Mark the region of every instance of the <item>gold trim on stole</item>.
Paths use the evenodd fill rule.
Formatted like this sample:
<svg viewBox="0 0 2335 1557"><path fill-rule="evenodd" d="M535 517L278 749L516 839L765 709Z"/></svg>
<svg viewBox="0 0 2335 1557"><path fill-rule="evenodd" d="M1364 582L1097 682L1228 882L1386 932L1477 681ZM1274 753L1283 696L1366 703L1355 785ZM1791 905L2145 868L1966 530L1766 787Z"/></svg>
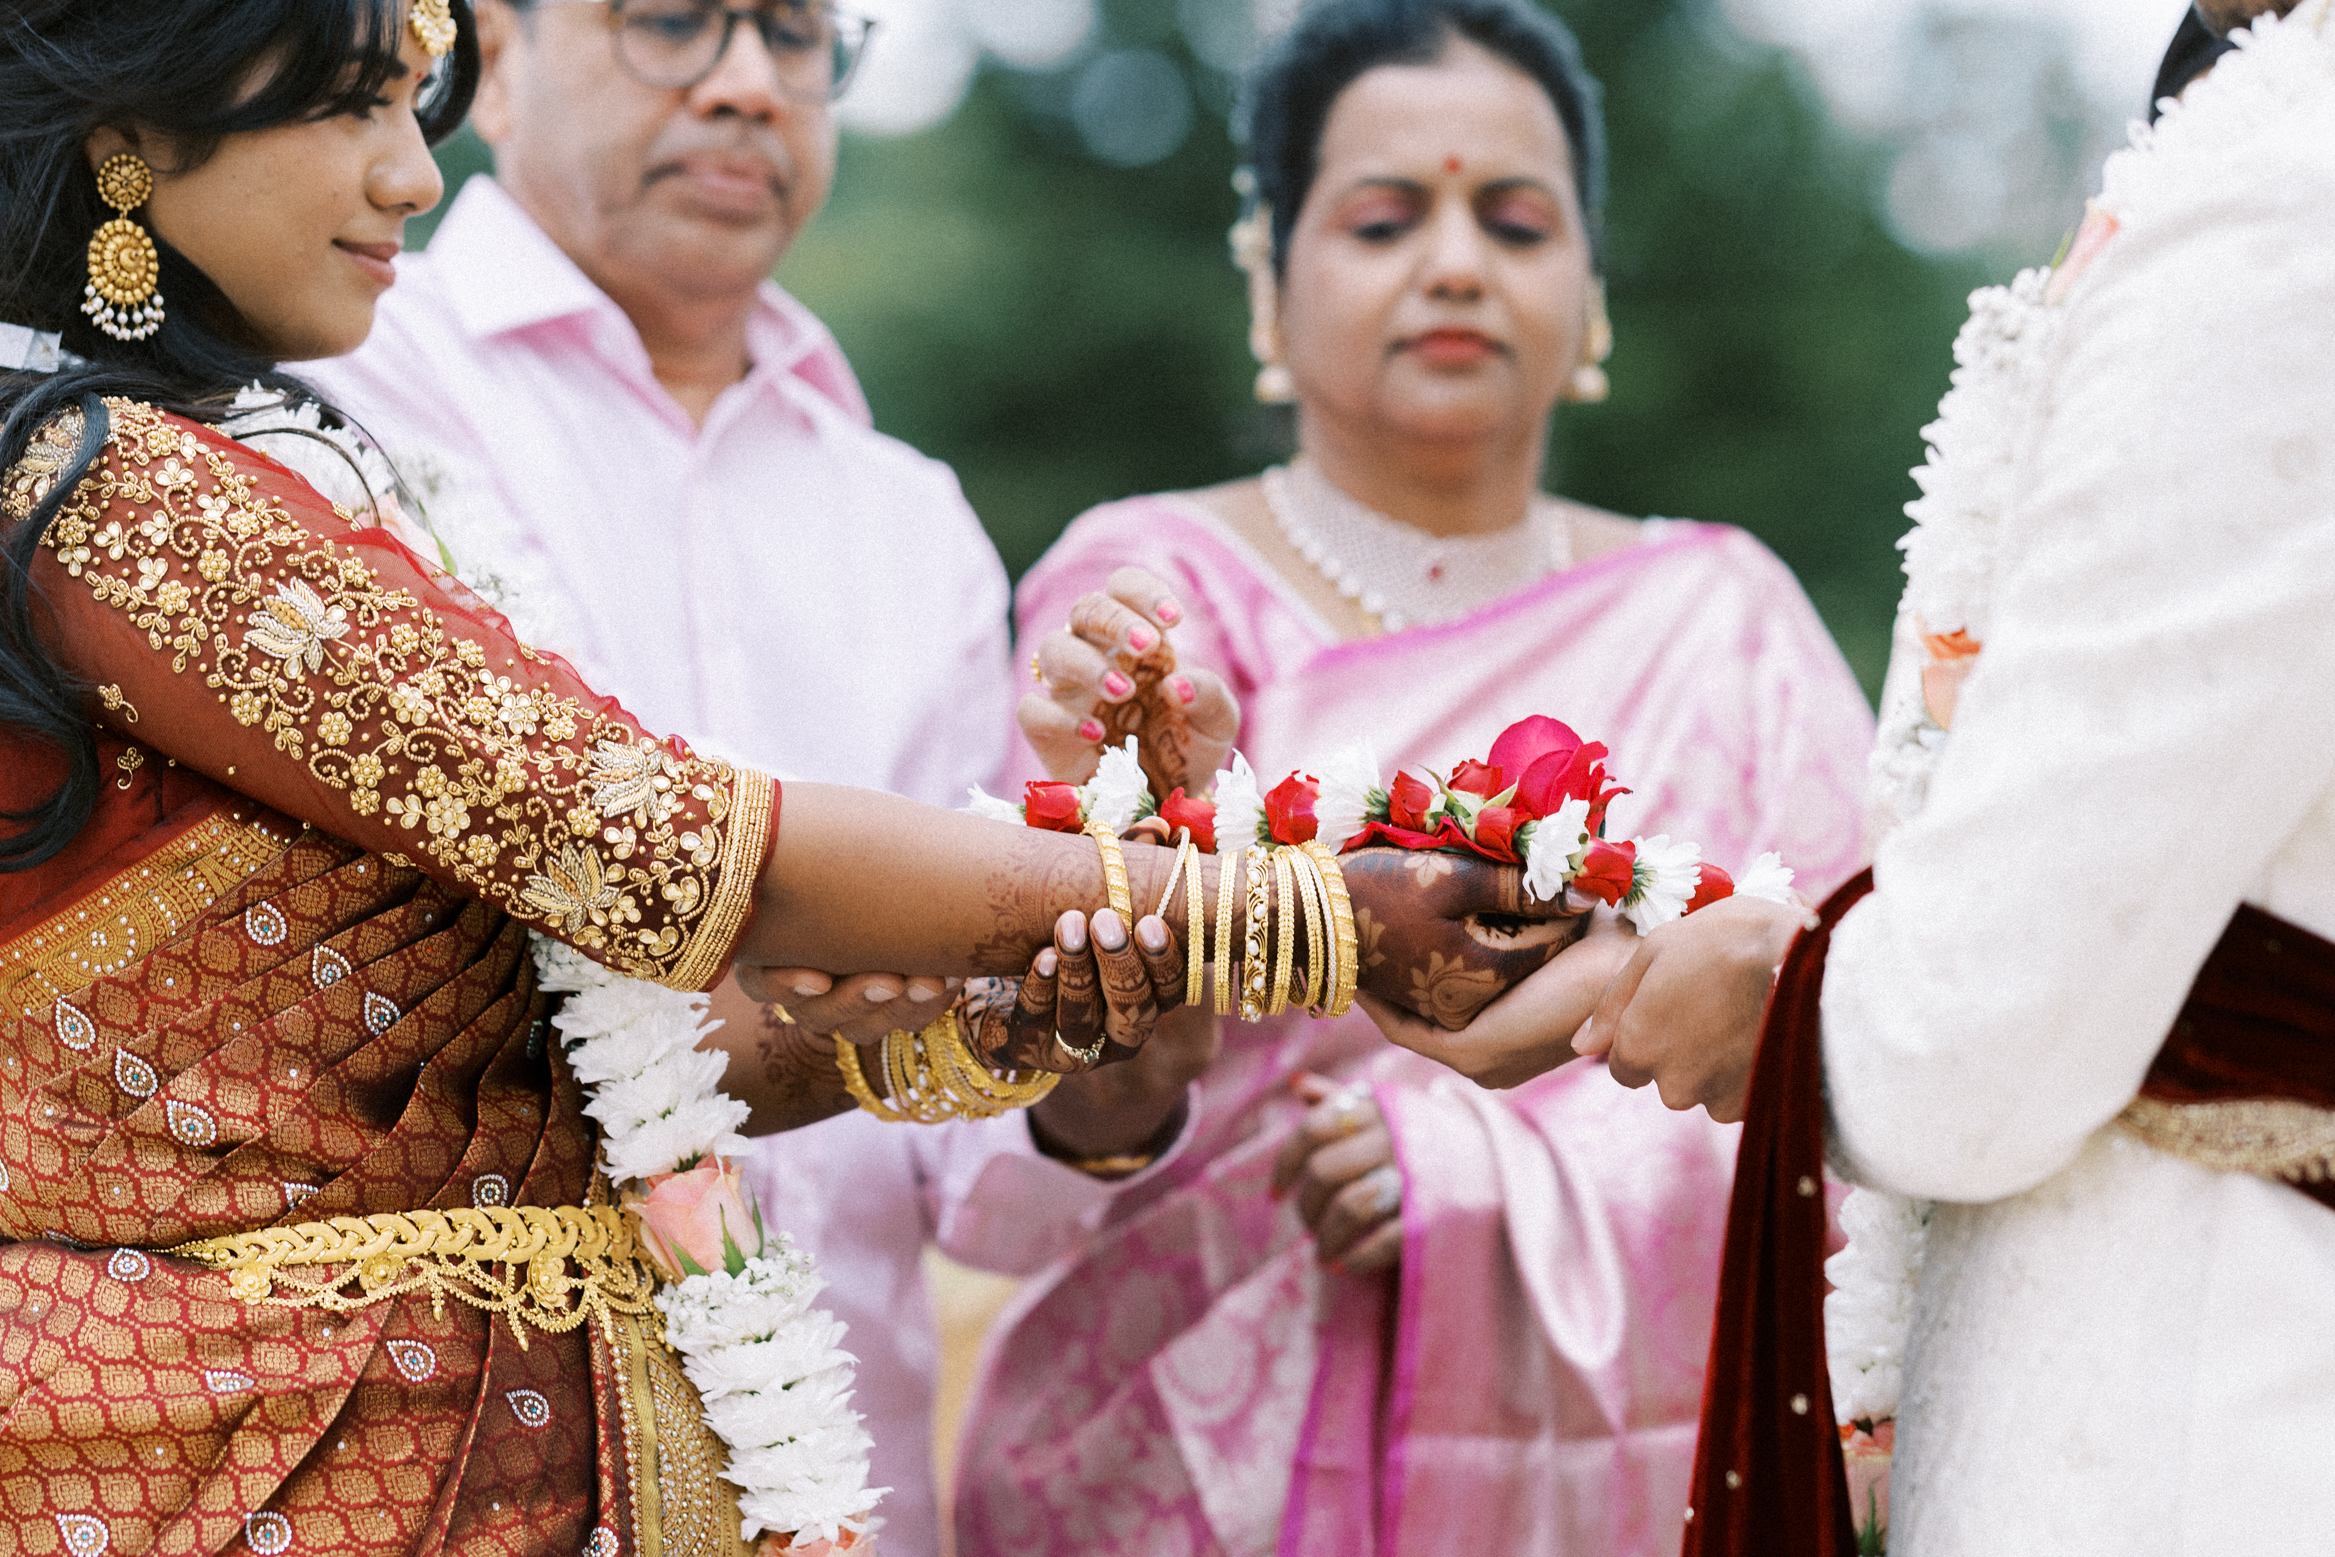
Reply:
<svg viewBox="0 0 2335 1557"><path fill-rule="evenodd" d="M278 857L297 835L244 818L244 811L219 812L155 853L138 860L0 948L0 1017L39 1019L58 1001L126 968L174 938L228 892Z"/></svg>
<svg viewBox="0 0 2335 1557"><path fill-rule="evenodd" d="M2144 1096L2136 1099L2117 1121L2124 1130L2151 1147L2211 1169L2242 1173L2294 1183L2322 1183L2335 1173L2335 1111L2288 1099L2255 1099L2215 1102L2177 1103Z"/></svg>

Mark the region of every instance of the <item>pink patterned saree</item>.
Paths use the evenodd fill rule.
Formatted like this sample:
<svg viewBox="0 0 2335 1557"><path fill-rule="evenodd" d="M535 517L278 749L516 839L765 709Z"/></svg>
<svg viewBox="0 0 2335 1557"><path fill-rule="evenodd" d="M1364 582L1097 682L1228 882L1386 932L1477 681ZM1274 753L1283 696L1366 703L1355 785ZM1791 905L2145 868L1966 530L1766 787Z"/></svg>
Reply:
<svg viewBox="0 0 2335 1557"><path fill-rule="evenodd" d="M1614 1554L1675 1552L1682 1528L1737 1132L1616 1086L1598 1064L1579 1062L1512 1092L1490 1092L1389 1045L1360 1016L1230 1027L1178 1155L1119 1195L1102 1222L1024 1291L993 1338L961 1447L956 1519L962 1557L1272 1557L1411 1553ZM1385 768L1482 756L1500 729L1526 714L1553 714L1613 748L1615 774L1637 792L1615 804L1615 833L1683 835L1731 870L1774 848L1820 893L1855 869L1870 712L1790 573L1740 531L1656 522L1636 545L1573 568L1457 623L1343 644L1214 518L1177 499L1136 499L1087 514L1024 582L1018 607L1024 635L1048 629L1119 566L1143 566L1173 584L1187 612L1179 658L1224 673L1245 708L1241 747L1268 779L1366 736ZM1390 1124L1405 1182L1403 1261L1391 1277L1345 1279L1320 1268L1294 1209L1268 1195L1270 1165L1301 1112L1287 1082L1303 1070L1370 1085Z"/></svg>

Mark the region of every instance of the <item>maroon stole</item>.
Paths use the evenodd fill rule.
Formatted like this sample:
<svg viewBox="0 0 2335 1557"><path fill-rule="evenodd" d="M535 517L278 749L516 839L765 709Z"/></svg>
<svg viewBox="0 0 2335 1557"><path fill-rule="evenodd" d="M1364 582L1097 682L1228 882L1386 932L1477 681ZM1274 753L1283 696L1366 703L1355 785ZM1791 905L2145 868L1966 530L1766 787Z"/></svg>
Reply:
<svg viewBox="0 0 2335 1557"><path fill-rule="evenodd" d="M1868 870L1837 891L1789 951L1768 1007L1751 1085L1733 1195L1683 1557L1854 1557L1857 1547L1826 1362L1823 1321L1826 1214L1822 1189L1824 1125L1820 1009L1823 974L1833 927L1874 885ZM2256 908L2242 905L2200 973L2142 1088L2142 1097L2178 1104L2277 1099L2335 1110L2335 944ZM2335 1181L2293 1182L2296 1189L2335 1209Z"/></svg>

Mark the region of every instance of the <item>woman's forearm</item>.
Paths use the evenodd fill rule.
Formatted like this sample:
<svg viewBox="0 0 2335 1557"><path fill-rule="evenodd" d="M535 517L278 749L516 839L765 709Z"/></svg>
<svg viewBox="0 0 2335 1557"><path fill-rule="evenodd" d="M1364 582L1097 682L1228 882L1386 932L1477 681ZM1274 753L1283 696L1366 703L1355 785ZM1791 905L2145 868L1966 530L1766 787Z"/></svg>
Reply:
<svg viewBox="0 0 2335 1557"><path fill-rule="evenodd" d="M1108 902L1099 850L1093 839L1014 827L867 791L827 785L791 784L785 788L778 836L762 878L758 911L738 949L738 961L751 966L806 967L842 973L880 969L906 975L1020 975L1064 912L1096 910ZM1157 905L1173 852L1128 842L1124 852L1138 917ZM1203 862L1213 898L1214 860Z"/></svg>

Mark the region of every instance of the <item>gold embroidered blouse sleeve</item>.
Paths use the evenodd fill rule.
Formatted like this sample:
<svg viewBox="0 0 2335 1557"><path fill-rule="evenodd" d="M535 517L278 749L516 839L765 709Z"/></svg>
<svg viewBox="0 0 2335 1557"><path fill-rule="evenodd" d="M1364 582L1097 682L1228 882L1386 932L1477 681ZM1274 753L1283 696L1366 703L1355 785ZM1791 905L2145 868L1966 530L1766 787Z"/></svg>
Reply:
<svg viewBox="0 0 2335 1557"><path fill-rule="evenodd" d="M677 739L657 739L556 657L521 644L499 615L376 527L359 527L294 474L213 430L136 403L113 401L104 456L50 523L33 577L45 596L53 653L106 698L122 733L259 800L368 848L391 854L628 974L695 991L716 981L745 927L777 815L778 789L768 776L700 758ZM73 460L84 430L71 414L43 432L0 493L10 521L21 520Z"/></svg>

